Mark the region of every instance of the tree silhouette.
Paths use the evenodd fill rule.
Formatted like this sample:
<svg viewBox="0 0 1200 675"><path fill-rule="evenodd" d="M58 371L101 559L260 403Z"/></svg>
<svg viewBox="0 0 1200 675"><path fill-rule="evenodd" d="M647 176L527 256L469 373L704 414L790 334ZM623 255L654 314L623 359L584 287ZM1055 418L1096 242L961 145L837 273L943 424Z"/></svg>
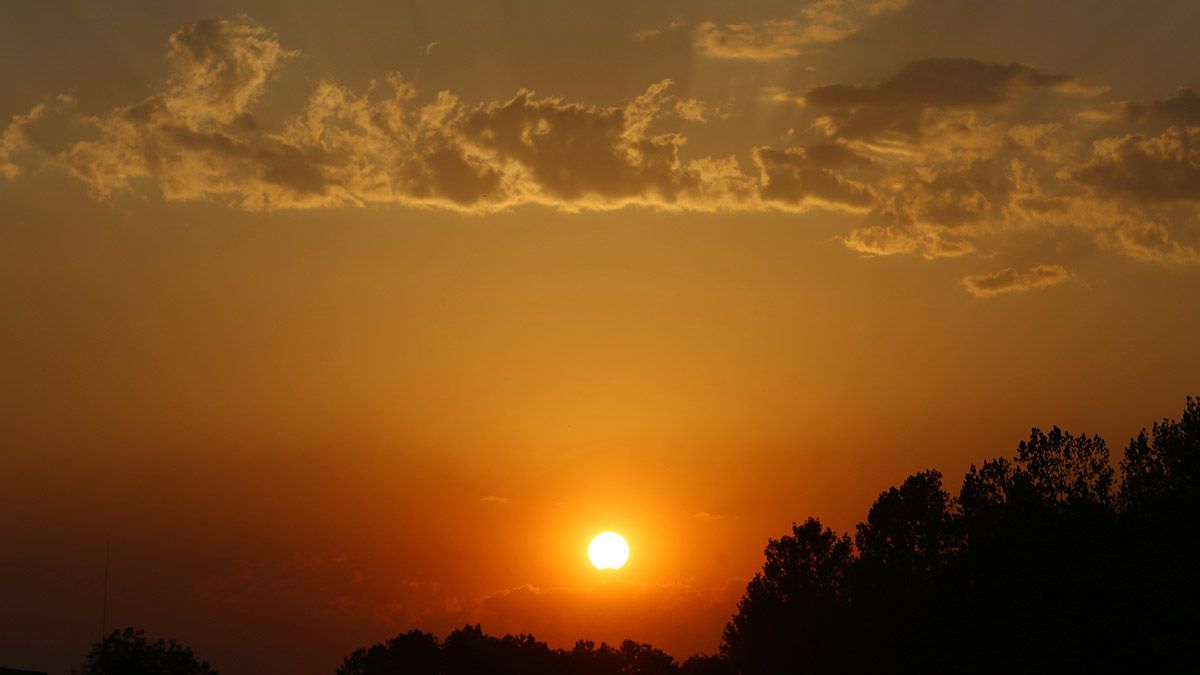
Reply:
<svg viewBox="0 0 1200 675"><path fill-rule="evenodd" d="M721 655L696 655L688 658L682 665L680 669L681 675L736 675L737 672L729 660Z"/></svg>
<svg viewBox="0 0 1200 675"><path fill-rule="evenodd" d="M576 670L579 675L607 675L621 672L622 666L622 657L619 651L603 643L598 648L593 641L579 640L569 653L567 660Z"/></svg>
<svg viewBox="0 0 1200 675"><path fill-rule="evenodd" d="M414 630L398 636L384 643L357 650L345 659L342 666L337 669L337 675L376 675L386 673L413 675L437 675L440 671L440 646L435 635Z"/></svg>
<svg viewBox="0 0 1200 675"><path fill-rule="evenodd" d="M1124 479L1120 492L1120 500L1125 509L1136 512L1164 514L1167 510L1178 509L1184 515L1194 514L1200 499L1200 398L1188 397L1185 409L1179 421L1165 420L1154 424L1149 435L1144 429L1130 442L1121 465Z"/></svg>
<svg viewBox="0 0 1200 675"><path fill-rule="evenodd" d="M1161 672L1200 672L1200 581L1200 441L1200 398L1189 397L1180 420L1165 419L1154 425L1149 433L1144 429L1128 444L1121 466L1124 477L1118 500L1124 510L1127 545L1122 558L1125 567L1117 589L1127 605L1122 627L1127 643L1147 656L1147 661Z"/></svg>
<svg viewBox="0 0 1200 675"><path fill-rule="evenodd" d="M742 674L795 672L800 667L825 668L845 658L842 648L847 638L848 618L846 579L852 557L852 545L848 536L839 536L810 517L803 525L793 525L792 535L770 540L765 550L766 561L762 571L751 580L732 620L725 629L722 652Z"/></svg>
<svg viewBox="0 0 1200 675"><path fill-rule="evenodd" d="M210 668L207 662L198 661L190 648L184 647L173 640L149 642L144 631L131 628L112 631L102 642L93 646L81 671L72 671L82 675L217 675L217 671Z"/></svg>
<svg viewBox="0 0 1200 675"><path fill-rule="evenodd" d="M679 668L672 657L664 652L648 644L640 643L630 640L624 640L620 648L621 666L620 672L626 675L674 675L678 673Z"/></svg>
<svg viewBox="0 0 1200 675"><path fill-rule="evenodd" d="M527 635L490 637L477 625L455 630L440 645L434 636L414 631L349 656L337 675L396 675L401 673L563 675L773 675L796 673L1183 673L1200 672L1200 399L1189 398L1180 421L1164 420L1131 440L1120 463L1123 480L1118 487L1105 441L1098 436L1074 435L1055 426L1046 434L1035 428L1010 457L993 458L969 467L956 497L945 490L941 473L929 469L881 492L851 539L810 518L779 539L768 540L761 570L753 577L723 633L719 655L690 657L681 665L651 645L627 641L617 647L580 640L569 650L553 649Z"/></svg>
<svg viewBox="0 0 1200 675"><path fill-rule="evenodd" d="M950 495L942 489L942 478L939 472L931 470L908 476L899 487L893 487L882 493L869 510L867 520L857 526L856 542L858 555L852 566L851 585L859 632L877 647L863 656L862 667L885 667L898 661L924 661L931 643L943 638L942 623L950 609L945 600L946 573L953 564L961 545L959 525Z"/></svg>
<svg viewBox="0 0 1200 675"><path fill-rule="evenodd" d="M619 648L579 640L571 650L553 649L529 635L488 636L477 623L454 631L440 644L431 634L413 631L365 649L359 649L345 659L337 675L404 675L428 673L447 675L469 675L487 673L531 675L679 675L680 667L671 656L650 645L626 639ZM711 671L693 671L693 673L722 673Z"/></svg>
<svg viewBox="0 0 1200 675"><path fill-rule="evenodd" d="M1109 454L1104 440L1098 436L1073 436L1055 426L1048 435L1033 428L1029 440L1019 444L1013 480L1015 484L1049 505L1064 507L1091 506L1109 507L1112 497L1113 470L1110 465Z"/></svg>
<svg viewBox="0 0 1200 675"><path fill-rule="evenodd" d="M856 544L860 555L859 566L874 568L894 578L891 583L895 585L929 582L936 577L958 549L960 544L954 515L951 511L953 500L942 488L941 472L930 470L907 477L899 488L893 487L881 494L869 510L866 522L857 526Z"/></svg>
<svg viewBox="0 0 1200 675"><path fill-rule="evenodd" d="M1126 480L1114 496L1115 476L1105 441L1098 436L1074 435L1055 427L1046 433L1034 428L1012 458L993 458L969 469L957 499L944 491L938 471L924 471L881 493L856 531L855 547L829 557L840 537L812 520L769 547L762 571L752 579L725 632L722 650L738 673L958 672L973 673L1200 672L1200 408L1200 400L1190 398L1180 421L1165 420L1131 441L1121 465ZM838 560L833 576L817 561Z"/></svg>

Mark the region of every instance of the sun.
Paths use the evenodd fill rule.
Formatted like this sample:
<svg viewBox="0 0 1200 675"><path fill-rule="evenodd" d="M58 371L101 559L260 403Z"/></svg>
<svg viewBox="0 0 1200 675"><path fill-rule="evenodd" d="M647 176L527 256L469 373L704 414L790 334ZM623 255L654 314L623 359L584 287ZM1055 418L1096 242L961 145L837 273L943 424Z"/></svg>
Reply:
<svg viewBox="0 0 1200 675"><path fill-rule="evenodd" d="M613 532L602 532L593 538L588 548L588 556L593 565L598 569L619 569L625 565L629 556L629 548L627 543L621 535Z"/></svg>

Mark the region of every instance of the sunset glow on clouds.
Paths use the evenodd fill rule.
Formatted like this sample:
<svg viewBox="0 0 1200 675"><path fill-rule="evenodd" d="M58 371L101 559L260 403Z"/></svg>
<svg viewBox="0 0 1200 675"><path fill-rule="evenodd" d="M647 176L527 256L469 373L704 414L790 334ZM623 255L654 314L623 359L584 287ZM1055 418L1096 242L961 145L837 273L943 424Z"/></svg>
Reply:
<svg viewBox="0 0 1200 675"><path fill-rule="evenodd" d="M631 208L715 212L835 210L861 214L862 225L843 235L845 246L866 255L912 254L932 259L990 252L1010 233L1059 228L1081 229L1100 246L1141 261L1170 265L1200 262L1200 251L1173 233L1195 221L1200 202L1199 107L1189 88L1161 101L1097 103L1107 87L1029 66L958 58L914 61L874 84L826 84L779 97L781 106L799 106L796 145L750 147L729 156L691 156L687 134L698 125L738 124L707 113L711 105L674 94L671 79L650 83L639 97L616 103L570 101L521 89L510 99L467 104L447 90L430 97L398 74L385 74L358 93L335 82L319 82L305 105L272 130L254 116L277 71L297 56L268 28L244 17L187 25L169 37L168 76L157 94L107 113L89 114L69 96L49 100L12 119L2 137L3 176L16 181L26 160L60 167L83 182L91 195L103 201L123 192L153 190L168 200L214 200L247 210L360 207L377 203L485 214L531 204L569 211ZM87 130L58 149L34 148L27 137L53 110L75 118ZM856 3L831 2L810 7L812 42L832 41L846 31L832 13ZM903 2L859 9L870 16L901 9Z"/></svg>

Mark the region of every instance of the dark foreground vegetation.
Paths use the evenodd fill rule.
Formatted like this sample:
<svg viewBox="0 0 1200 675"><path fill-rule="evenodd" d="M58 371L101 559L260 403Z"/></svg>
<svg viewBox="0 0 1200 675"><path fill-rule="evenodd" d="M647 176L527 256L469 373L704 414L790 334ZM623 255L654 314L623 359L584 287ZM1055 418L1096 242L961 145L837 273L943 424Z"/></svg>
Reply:
<svg viewBox="0 0 1200 675"><path fill-rule="evenodd" d="M1200 673L1200 399L1189 399L1180 421L1164 420L1130 441L1120 462L1119 485L1103 438L1034 429L1012 459L998 458L970 468L956 498L946 491L939 471L923 471L882 493L852 536L834 532L812 517L766 546L764 567L752 580L724 632L719 655L693 657L682 664L649 645L626 641L619 648L579 641L572 649L552 649L528 635L490 637L477 626L466 626L443 639L415 630L349 655L337 675L421 675L546 674L595 675L853 673ZM127 628L94 647L82 671L89 675L208 675L214 672L176 643L151 642Z"/></svg>

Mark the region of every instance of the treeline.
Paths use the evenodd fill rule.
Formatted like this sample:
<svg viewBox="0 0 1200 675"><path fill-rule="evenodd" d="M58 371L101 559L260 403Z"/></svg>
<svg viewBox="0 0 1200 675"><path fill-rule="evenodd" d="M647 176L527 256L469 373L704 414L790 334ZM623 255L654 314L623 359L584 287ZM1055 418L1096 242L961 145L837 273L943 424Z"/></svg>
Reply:
<svg viewBox="0 0 1200 675"><path fill-rule="evenodd" d="M947 493L939 471L920 472L881 494L851 537L831 531L814 518L793 527L792 535L768 542L764 568L751 582L723 636L722 652L737 673L808 673L916 672L945 673L1200 673L1200 399L1189 399L1180 421L1164 420L1130 441L1120 462L1122 481L1118 489L1106 444L1100 436L1075 436L1054 427L1048 434L1034 429L1012 459L997 458L969 468L956 498Z"/></svg>
<svg viewBox="0 0 1200 675"><path fill-rule="evenodd" d="M793 526L791 534L768 542L764 567L753 578L723 634L719 655L692 657L681 664L653 646L627 641L618 648L579 641L572 649L554 649L528 635L491 637L474 625L453 632L444 640L416 630L349 655L337 675L553 675L772 675L796 673L1193 673L1200 672L1200 399L1189 398L1180 420L1164 420L1130 441L1121 457L1119 485L1103 438L1034 429L1013 458L996 458L969 469L955 498L945 488L939 471L924 471L881 493L853 534L839 534L812 518ZM139 633L116 633L93 650L83 672L89 675L158 673L208 675L214 671L195 660L166 669L140 670L108 660L139 640L142 651L183 649L172 643L148 643Z"/></svg>
<svg viewBox="0 0 1200 675"><path fill-rule="evenodd" d="M458 675L493 673L499 675L613 675L618 674L663 675L723 673L724 662L718 657L693 656L681 666L668 654L650 645L627 640L618 648L581 640L571 649L553 649L529 635L507 635L501 638L486 635L476 624L454 631L440 644L434 635L417 631L402 634L384 643L355 651L336 671L337 675L453 674Z"/></svg>

